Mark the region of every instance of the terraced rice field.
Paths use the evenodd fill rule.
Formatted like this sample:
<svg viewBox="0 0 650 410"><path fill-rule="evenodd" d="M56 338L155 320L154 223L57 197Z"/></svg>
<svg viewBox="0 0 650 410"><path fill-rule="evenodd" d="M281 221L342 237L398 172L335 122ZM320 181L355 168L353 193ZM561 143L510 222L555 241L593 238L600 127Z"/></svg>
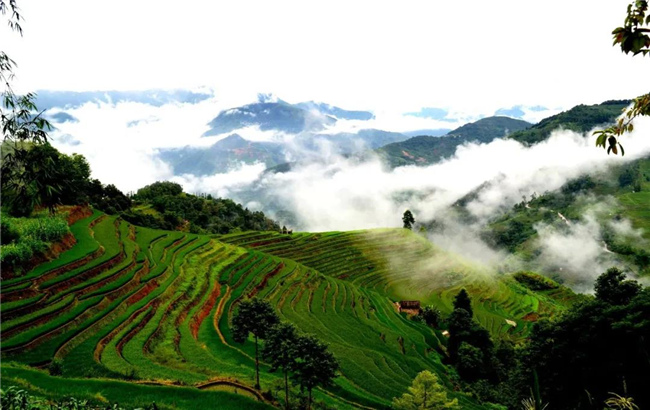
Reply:
<svg viewBox="0 0 650 410"><path fill-rule="evenodd" d="M450 312L453 297L463 286L473 295L476 318L496 336L518 340L529 330L531 315L552 314L562 309L567 294L560 292L545 294L531 292L507 277L497 277L441 251L412 232L400 229L284 235L270 232L250 232L211 237L135 227L115 217L95 213L71 227L78 241L73 248L21 277L3 281L0 296L2 315L2 383L21 385L44 394L62 395L52 376L23 366L45 367L56 361L70 391L82 391L90 398L115 396L114 391L91 379L116 379L115 383L138 386L132 395L123 395L121 403L140 405L146 392L143 383L156 386L164 397L184 396L187 389L217 388L219 392L196 394L196 399L158 400L162 407L193 408L218 397L238 408L263 407L267 405L254 389L254 344L235 344L228 326L239 300L256 296L270 300L284 319L327 342L342 366L334 387L318 391L315 397L339 408L387 408L392 398L403 393L420 370L432 369L451 387L442 358L445 342L439 330L431 329L398 313L393 302L412 298ZM281 377L264 366L260 381L265 390ZM451 391L467 409L481 408L470 399ZM506 324L506 319L516 322L516 327Z"/></svg>

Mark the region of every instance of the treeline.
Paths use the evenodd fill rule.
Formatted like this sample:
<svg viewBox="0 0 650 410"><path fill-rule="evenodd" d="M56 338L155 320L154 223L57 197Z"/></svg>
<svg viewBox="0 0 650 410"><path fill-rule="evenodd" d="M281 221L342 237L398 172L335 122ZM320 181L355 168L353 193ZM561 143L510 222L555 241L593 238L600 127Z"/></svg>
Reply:
<svg viewBox="0 0 650 410"><path fill-rule="evenodd" d="M68 231L66 222L56 213L59 205L89 205L108 214L118 214L131 223L142 226L168 230L181 230L194 233L223 234L235 231L258 230L280 230L279 226L261 212L250 211L230 199L214 198L210 195L197 196L184 193L181 185L170 182L157 182L140 189L133 196L127 196L113 184L104 185L97 179L92 179L90 166L84 156L77 154L67 155L60 152L46 141L25 141L5 140L1 146L2 164L0 186L2 201L2 222L0 233L2 240L0 259L1 267L19 274L33 257L44 254L53 242L60 240Z"/></svg>
<svg viewBox="0 0 650 410"><path fill-rule="evenodd" d="M587 296L558 318L541 320L536 323L528 339L517 347L506 341L494 342L487 331L474 320L471 301L464 289L455 298L453 312L444 320L450 334L447 343L448 363L456 369L461 389L470 393L483 404L496 403L507 408L542 408L550 402L553 409L602 409L607 401L610 408L650 408L650 396L647 383L650 367L650 289L630 280L618 268L611 268L597 278L595 285L595 297ZM534 278L528 272L517 279L523 283L531 283ZM616 407L617 403L621 406L631 403L639 407ZM526 403L537 403L538 407L526 407ZM437 319L425 321L432 326ZM534 288L542 284L538 281L534 281ZM555 285L550 281L543 286Z"/></svg>
<svg viewBox="0 0 650 410"><path fill-rule="evenodd" d="M542 120L528 129L515 132L507 136L525 144L531 145L542 141L548 138L552 132L560 128L577 132L584 133L598 126L615 122L617 117L621 115L623 111L631 102L631 100L611 100L595 105L585 105L581 104L561 113L548 117Z"/></svg>
<svg viewBox="0 0 650 410"><path fill-rule="evenodd" d="M291 323L282 321L269 301L257 298L241 301L233 317L231 329L234 340L239 343L245 343L251 333L254 337L255 347L256 379L256 389L261 389L259 375L259 341L263 340L264 344L261 350L261 356L271 365L270 372L281 370L284 378L284 409L299 408L311 409L313 400L311 391L320 386L330 386L339 369L339 363L329 350L327 345L321 342L316 336L302 333ZM300 387L300 393L291 395L290 379ZM281 399L280 394L275 398L270 390L265 393L268 399ZM319 406L324 409L325 404L321 402Z"/></svg>
<svg viewBox="0 0 650 410"><path fill-rule="evenodd" d="M280 230L278 224L265 216L263 212L249 210L229 199L219 198L213 198L210 194L203 196L192 195L183 192L182 186L173 182L165 181L151 184L138 190L131 198L136 206L121 214L124 219L134 224L153 228L171 230L181 230L197 233L223 234L235 231L258 230Z"/></svg>
<svg viewBox="0 0 650 410"><path fill-rule="evenodd" d="M2 144L2 208L13 217L30 216L35 209L42 208L54 213L58 205L72 205L89 204L95 208L110 214L121 214L126 220L139 225L168 230L181 229L196 233L226 233L236 230L280 230L279 226L259 211L250 211L230 199L214 198L210 195L197 196L184 193L181 185L171 182L157 182L140 189L130 197L111 184L105 185L96 179L92 179L90 166L84 156L77 154L65 155L46 142L41 144L23 143L18 145L6 143ZM147 205L156 212L146 211Z"/></svg>
<svg viewBox="0 0 650 410"><path fill-rule="evenodd" d="M47 209L53 213L59 205L70 205L89 204L96 208L109 213L117 213L128 210L131 206L131 200L112 184L104 185L97 179L92 179L90 166L84 156L77 154L67 155L60 152L48 143L35 144L31 143L12 144L4 142L2 146L2 173L1 188L3 200L2 207L12 216L28 216L38 207Z"/></svg>

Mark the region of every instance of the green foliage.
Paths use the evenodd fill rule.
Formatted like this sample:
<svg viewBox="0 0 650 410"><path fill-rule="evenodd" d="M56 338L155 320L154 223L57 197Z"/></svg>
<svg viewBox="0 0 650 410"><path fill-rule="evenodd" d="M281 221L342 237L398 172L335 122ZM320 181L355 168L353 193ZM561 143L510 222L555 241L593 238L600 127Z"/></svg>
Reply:
<svg viewBox="0 0 650 410"><path fill-rule="evenodd" d="M449 400L446 391L439 382L437 376L429 371L426 370L419 373L414 380L412 386L408 388L408 393L404 393L400 398L393 398L392 408L398 410L442 409L459 409L458 399Z"/></svg>
<svg viewBox="0 0 650 410"><path fill-rule="evenodd" d="M233 317L232 324L232 329L233 337L237 342L242 343L248 338L248 334L251 333L256 337L264 339L274 326L279 323L279 319L273 308L269 302L255 297L254 299L242 301L239 305L237 311Z"/></svg>
<svg viewBox="0 0 650 410"><path fill-rule="evenodd" d="M41 216L33 218L13 218L3 215L0 235L2 235L3 241L12 240L1 245L0 259L2 268L9 268L15 272L18 273L25 264L35 255L41 254L47 251L50 243L58 240L70 232L66 221L59 217L49 216ZM7 236L5 239L5 231Z"/></svg>
<svg viewBox="0 0 650 410"><path fill-rule="evenodd" d="M463 309L469 313L470 317L474 316L473 315L473 311L471 305L471 300L466 290L463 287L455 297L453 303L454 309Z"/></svg>
<svg viewBox="0 0 650 410"><path fill-rule="evenodd" d="M124 219L138 225L159 229L175 230L180 229L196 233L224 234L232 232L237 229L244 231L253 230L268 230L279 231L279 226L275 222L269 219L261 211L250 211L229 199L213 198L209 195L198 196L182 193L182 188L177 184L169 182L158 182L140 189L134 198L144 201L143 206L122 214Z"/></svg>
<svg viewBox="0 0 650 410"><path fill-rule="evenodd" d="M402 219L403 223L403 227L406 229L412 229L412 225L416 222L415 221L414 217L411 211L407 209L404 213Z"/></svg>
<svg viewBox="0 0 650 410"><path fill-rule="evenodd" d="M0 236L1 244L4 245L17 241L20 236L20 234L17 228L13 222L12 224L11 218L7 218L5 215L0 218Z"/></svg>
<svg viewBox="0 0 650 410"><path fill-rule="evenodd" d="M633 185L640 179L640 175L638 163L631 166L625 167L619 176L618 181L620 187L622 188Z"/></svg>
<svg viewBox="0 0 650 410"><path fill-rule="evenodd" d="M136 194L135 199L143 201L153 200L155 198L165 196L175 196L180 195L183 191L182 187L180 184L168 181L159 181L139 189Z"/></svg>
<svg viewBox="0 0 650 410"><path fill-rule="evenodd" d="M649 272L650 255L643 241L639 241L632 232L626 233L614 228L629 219L633 228L643 230L642 236L649 240L650 216L647 205L649 198L646 194L650 186L645 180L649 173L650 161L647 157L634 161L611 168L605 173L600 173L589 176L584 175L569 181L558 190L553 192L545 192L540 195L535 194L516 205L509 211L491 221L483 229L480 236L487 244L495 248L505 248L526 260L533 261L542 249L537 233L540 227L552 229L558 233L572 229L569 224L587 217L594 217L594 221L600 225L600 232L608 250L617 254L613 256L623 263L637 266L632 269L642 276ZM600 202L603 206L593 207L594 202ZM613 204L611 197L616 197L617 203ZM620 186L621 182L632 185ZM554 272L539 272L546 275Z"/></svg>
<svg viewBox="0 0 650 410"><path fill-rule="evenodd" d="M628 5L626 18L623 26L614 29L612 33L614 40L614 45L620 44L621 50L627 54L631 52L635 55L639 54L646 55L650 52L650 36L646 33L650 33L650 27L646 28L643 26L650 26L650 14L646 17L648 10L648 2L644 0L637 0L633 3Z"/></svg>
<svg viewBox="0 0 650 410"><path fill-rule="evenodd" d="M497 138L501 138L511 133L528 128L532 125L525 121L504 117L496 116L482 119L462 126L441 137L423 136L417 136L404 141L386 145L377 150L392 166L413 165L425 165L435 163L444 158L454 155L457 147L470 142L488 143Z"/></svg>
<svg viewBox="0 0 650 410"><path fill-rule="evenodd" d="M604 403L607 392L620 391L627 386L627 394L636 399L640 409L650 405L650 393L647 388L647 375L650 370L647 359L647 353L650 349L650 342L647 337L650 327L650 291L646 288L639 292L626 304L610 304L599 299L586 301L565 313L558 321L539 321L532 332L529 344L521 351L521 374L530 374L530 369L536 368L539 374L541 397L558 409L575 409L589 406L591 402ZM528 389L522 389L522 397L526 395Z"/></svg>
<svg viewBox="0 0 650 410"><path fill-rule="evenodd" d="M536 291L540 291L554 289L558 288L560 286L556 282L548 278L533 272L521 271L513 274L513 278L518 282L522 284L532 290Z"/></svg>
<svg viewBox="0 0 650 410"><path fill-rule="evenodd" d="M650 50L650 14L646 15L648 11L648 2L644 0L637 0L627 6L627 15L623 26L614 29L612 33L614 40L613 45L619 44L622 51L626 54L631 52L635 55L649 56ZM597 135L596 146L600 146L607 150L608 155L611 151L616 155L620 147L622 157L625 153L619 141L620 136L627 132L632 132L634 128L633 121L637 116L650 116L650 92L634 99L631 107L627 109L624 115L613 125L603 130L595 131L593 135Z"/></svg>
<svg viewBox="0 0 650 410"><path fill-rule="evenodd" d="M426 305L419 314L427 325L434 327L438 327L442 319L442 315L439 309L431 305Z"/></svg>
<svg viewBox="0 0 650 410"><path fill-rule="evenodd" d="M131 200L113 185L103 186L99 180L90 180L90 167L84 156L77 154L67 155L60 152L47 143L24 145L24 149L19 150L7 143L2 145L3 158L19 155L21 163L3 161L3 175L8 176L2 180L2 195L7 198L7 208L12 215L28 216L37 204L48 208L53 212L56 206L62 204L75 205L89 203L98 209L112 214L128 210L131 206Z"/></svg>
<svg viewBox="0 0 650 410"><path fill-rule="evenodd" d="M599 300L612 305L627 305L640 292L641 286L637 281L631 280L625 280L625 275L619 268L612 267L598 277L595 284L595 297Z"/></svg>
<svg viewBox="0 0 650 410"><path fill-rule="evenodd" d="M460 376L467 381L473 381L479 378L485 374L485 360L483 352L478 348L464 341L460 345L457 355L458 355L456 366Z"/></svg>
<svg viewBox="0 0 650 410"><path fill-rule="evenodd" d="M480 349L484 354L484 359L488 360L490 355L489 350L493 349L493 343L491 340L488 332L473 320L471 314L464 309L454 309L447 320L450 335L447 346L449 356L453 363L457 363L459 359L459 350L462 343L467 343Z"/></svg>
<svg viewBox="0 0 650 410"><path fill-rule="evenodd" d="M552 132L558 129L564 129L582 133L587 132L598 126L615 122L617 118L631 101L622 99L621 101L607 101L597 105L579 105L561 113L546 118L542 120L528 129L512 133L509 137L520 142L527 144L535 144L548 138Z"/></svg>
<svg viewBox="0 0 650 410"><path fill-rule="evenodd" d="M2 254L0 255L0 259L3 267L8 267L12 269L15 269L23 264L29 260L33 255L33 251L30 246L25 243L11 243L13 244L3 245L2 248Z"/></svg>
<svg viewBox="0 0 650 410"><path fill-rule="evenodd" d="M277 325L280 321L275 311L269 302L265 300L254 298L254 299L242 301L239 305L237 311L232 320L232 331L233 339L239 343L244 343L248 337L249 333L252 333L255 339L256 380L256 387L260 389L259 374L259 364L258 339L265 339L275 325Z"/></svg>
<svg viewBox="0 0 650 410"><path fill-rule="evenodd" d="M311 408L312 396L312 390L318 386L329 386L336 375L339 365L333 354L328 350L328 346L321 342L314 335L299 336L295 344L295 365L292 377L301 387L301 389L307 389L308 393L308 404L307 408Z"/></svg>
<svg viewBox="0 0 650 410"><path fill-rule="evenodd" d="M575 194L580 193L587 192L593 189L596 185L591 176L587 175L583 175L579 177L569 181L561 187L561 193L567 195Z"/></svg>
<svg viewBox="0 0 650 410"><path fill-rule="evenodd" d="M497 248L504 248L511 252L515 252L517 247L537 232L532 225L523 219L512 219L506 220L502 223L496 223L492 225L490 229L482 233L482 238L490 245Z"/></svg>
<svg viewBox="0 0 650 410"><path fill-rule="evenodd" d="M299 339L298 332L295 326L287 322L281 322L273 327L267 335L264 346L262 350L262 355L271 365L270 371L273 372L281 368L284 375L285 399L285 408L288 409L290 398L288 378L288 372L296 369L297 347L297 343Z"/></svg>
<svg viewBox="0 0 650 410"><path fill-rule="evenodd" d="M18 226L21 238L24 237L31 237L42 241L49 242L57 240L61 238L70 231L66 221L60 217L52 216L41 216L34 218L30 218L12 219Z"/></svg>
<svg viewBox="0 0 650 410"><path fill-rule="evenodd" d="M634 399L630 397L625 397L615 393L611 392L609 393L613 396L604 401L608 408L620 410L639 410L639 407L634 403Z"/></svg>
<svg viewBox="0 0 650 410"><path fill-rule="evenodd" d="M118 188L111 184L103 185L97 179L89 181L88 186L88 199L91 204L98 209L110 214L115 214L129 211L132 205L131 199L122 193Z"/></svg>
<svg viewBox="0 0 650 410"><path fill-rule="evenodd" d="M4 89L0 97L2 101L0 105L0 125L2 129L2 165L0 171L2 175L2 195L5 202L12 206L8 208L14 216L28 216L36 204L41 203L48 207L56 205L56 195L59 189L57 185L52 183L51 177L54 171L51 161L46 157L44 162L35 152L30 153L30 148L49 145L47 131L51 130L51 124L42 116L43 112L39 112L35 104L36 94L30 93L21 96L15 95L9 81L13 79L15 63L4 51L0 51L0 81L4 84ZM22 18L15 0L10 0L11 15L8 21L10 28L22 34L20 23ZM0 4L0 12L4 17L8 10L4 0Z"/></svg>

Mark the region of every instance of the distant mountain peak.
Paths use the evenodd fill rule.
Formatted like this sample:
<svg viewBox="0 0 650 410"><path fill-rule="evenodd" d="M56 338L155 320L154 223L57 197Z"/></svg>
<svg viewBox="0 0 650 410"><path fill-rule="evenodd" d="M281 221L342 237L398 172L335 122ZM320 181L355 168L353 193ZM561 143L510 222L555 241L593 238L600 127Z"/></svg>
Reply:
<svg viewBox="0 0 650 410"><path fill-rule="evenodd" d="M213 144L211 148L215 149L224 150L228 150L245 148L249 146L250 142L239 135L239 134L234 133L222 139Z"/></svg>
<svg viewBox="0 0 650 410"><path fill-rule="evenodd" d="M277 97L277 96L272 93L258 93L257 98L259 103L273 103L284 102Z"/></svg>
<svg viewBox="0 0 650 410"><path fill-rule="evenodd" d="M367 121L375 118L373 113L366 111L347 110L327 103L310 101L295 104L294 106L309 111L316 111L324 115L332 116L339 119L356 120L360 120Z"/></svg>

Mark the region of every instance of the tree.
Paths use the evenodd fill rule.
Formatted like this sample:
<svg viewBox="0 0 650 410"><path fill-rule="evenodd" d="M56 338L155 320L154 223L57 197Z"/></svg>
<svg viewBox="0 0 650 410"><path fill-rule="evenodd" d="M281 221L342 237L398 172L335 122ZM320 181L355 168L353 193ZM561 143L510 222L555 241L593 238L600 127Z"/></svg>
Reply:
<svg viewBox="0 0 650 410"><path fill-rule="evenodd" d="M466 342L462 342L458 350L458 361L456 366L460 376L465 380L470 381L476 380L484 374L484 356L482 351L478 348Z"/></svg>
<svg viewBox="0 0 650 410"><path fill-rule="evenodd" d="M438 381L438 377L430 371L426 370L419 373L414 380L411 387L408 388L408 392L403 394L400 398L394 398L392 404L393 409L400 410L441 409L458 409L458 399L449 400L446 392L444 388Z"/></svg>
<svg viewBox="0 0 650 410"><path fill-rule="evenodd" d="M286 322L282 322L275 326L268 332L262 352L262 356L271 364L271 373L281 368L284 376L285 390L285 408L289 409L289 392L288 373L294 369L296 365L296 346L298 339L298 335L297 330L293 324Z"/></svg>
<svg viewBox="0 0 650 410"><path fill-rule="evenodd" d="M463 287L455 297L453 303L454 309L463 309L469 313L471 318L473 315L473 311L471 305L471 300L466 290Z"/></svg>
<svg viewBox="0 0 650 410"><path fill-rule="evenodd" d="M625 305L613 305L598 299L587 299L576 304L555 320L540 320L533 327L528 344L521 350L519 371L531 380L531 369L537 369L541 386L541 396L555 409L592 408L593 403L603 403L613 391L633 398L640 408L650 408L650 394L647 376L650 372L648 357L650 350L650 288L644 288ZM528 396L530 385L522 385L520 389L520 397Z"/></svg>
<svg viewBox="0 0 650 410"><path fill-rule="evenodd" d="M183 192L183 188L180 184L169 181L158 181L142 188L138 189L136 196L138 200L150 200L154 198L163 196L168 195L175 196L179 195Z"/></svg>
<svg viewBox="0 0 650 410"><path fill-rule="evenodd" d="M414 217L411 211L407 209L404 213L402 218L403 222L403 227L406 229L412 229L412 225L416 222L415 221Z"/></svg>
<svg viewBox="0 0 650 410"><path fill-rule="evenodd" d="M255 298L251 300L246 300L240 303L238 309L233 318L232 323L232 329L233 339L239 343L244 343L251 332L255 340L256 383L255 388L260 389L259 374L259 352L258 339L265 339L272 328L280 322L279 318L270 303L265 300Z"/></svg>
<svg viewBox="0 0 650 410"><path fill-rule="evenodd" d="M467 343L481 350L483 354L484 362L488 363L491 359L493 355L493 345L488 331L472 320L472 316L469 312L462 308L456 308L449 316L447 320L450 335L447 344L447 350L452 363L458 363L459 359L459 349L463 343Z"/></svg>
<svg viewBox="0 0 650 410"><path fill-rule="evenodd" d="M619 268L612 267L598 277L595 284L595 294L597 299L612 305L626 305L640 292L641 286L637 281L631 280L625 280L626 276Z"/></svg>
<svg viewBox="0 0 650 410"><path fill-rule="evenodd" d="M633 3L628 5L626 18L623 26L614 29L612 33L614 41L613 45L620 45L621 50L626 54L631 52L635 56L639 54L650 56L650 26L650 14L646 15L648 11L648 0L637 0ZM633 121L637 116L650 116L650 92L634 99L632 105L618 121L612 126L603 130L595 131L593 135L598 135L595 146L601 146L609 152L617 154L619 147L623 156L624 150L618 139L623 133L633 131Z"/></svg>
<svg viewBox="0 0 650 410"><path fill-rule="evenodd" d="M441 319L441 311L433 306L429 305L424 307L421 313L422 318L428 326L438 326Z"/></svg>
<svg viewBox="0 0 650 410"><path fill-rule="evenodd" d="M295 344L295 372L293 376L294 380L298 382L302 390L307 388L308 394L308 409L311 408L313 388L321 385L326 386L330 385L332 380L336 377L336 373L339 368L338 362L325 344L321 342L313 335L299 336Z"/></svg>
<svg viewBox="0 0 650 410"><path fill-rule="evenodd" d="M0 80L5 85L1 96L2 102L0 106L0 123L2 130L2 165L0 171L3 177L3 187L6 194L11 187L9 197L13 214L22 215L29 213L35 204L41 200L45 202L51 202L59 190L56 186L50 185L51 172L38 172L45 170L49 164L39 164L33 162L33 158L29 158L29 150L34 146L46 144L48 140L47 131L51 130L51 124L42 117L43 111L39 112L34 102L36 95L32 92L18 97L11 87L10 82L13 78L16 64L4 51L0 51ZM0 0L0 12L4 17L11 8L8 26L22 36L22 29L20 25L22 18L15 0ZM38 196L45 193L45 197Z"/></svg>

